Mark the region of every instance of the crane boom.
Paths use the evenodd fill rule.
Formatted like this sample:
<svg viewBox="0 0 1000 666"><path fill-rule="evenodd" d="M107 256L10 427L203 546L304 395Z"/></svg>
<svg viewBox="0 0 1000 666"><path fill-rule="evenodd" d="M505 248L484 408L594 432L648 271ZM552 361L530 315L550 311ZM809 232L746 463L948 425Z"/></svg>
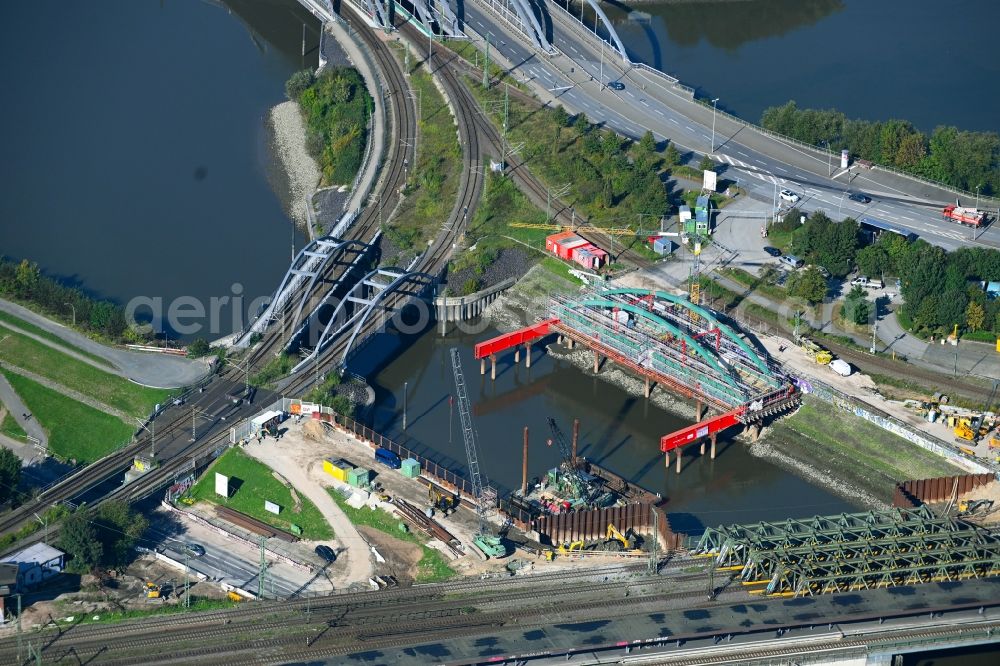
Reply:
<svg viewBox="0 0 1000 666"><path fill-rule="evenodd" d="M567 478L574 487L574 491L578 497L585 499L586 489L586 484L562 432L554 418L548 416L548 422L552 436L560 451L563 461L564 472Z"/></svg>
<svg viewBox="0 0 1000 666"><path fill-rule="evenodd" d="M496 492L485 483L479 468L478 455L475 439L475 432L472 424L470 403L467 392L458 348L451 348L450 354L459 408L460 421L468 464L469 473L478 519L478 532L472 541L489 557L501 557L506 554L505 548L498 536L494 535L488 519L496 504Z"/></svg>

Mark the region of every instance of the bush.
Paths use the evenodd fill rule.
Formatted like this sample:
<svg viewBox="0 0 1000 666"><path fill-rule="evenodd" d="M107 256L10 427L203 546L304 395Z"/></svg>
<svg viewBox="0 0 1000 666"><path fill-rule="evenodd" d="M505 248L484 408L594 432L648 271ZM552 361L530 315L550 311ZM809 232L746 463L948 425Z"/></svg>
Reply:
<svg viewBox="0 0 1000 666"><path fill-rule="evenodd" d="M315 77L313 73L310 69L304 69L294 73L286 82L285 87L286 96L289 100L298 101L302 94L315 83Z"/></svg>

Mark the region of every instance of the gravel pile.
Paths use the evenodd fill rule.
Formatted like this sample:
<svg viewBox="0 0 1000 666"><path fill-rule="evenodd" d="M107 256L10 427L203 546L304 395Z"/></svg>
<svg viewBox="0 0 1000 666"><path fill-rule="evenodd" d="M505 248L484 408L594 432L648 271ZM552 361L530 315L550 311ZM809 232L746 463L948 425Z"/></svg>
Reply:
<svg viewBox="0 0 1000 666"><path fill-rule="evenodd" d="M305 148L306 127L297 103L288 101L277 105L270 110L268 118L274 138L274 149L288 177L287 188L283 201L283 205L288 215L298 224L303 225L307 224L305 205L306 198L312 196L320 180L321 175L318 165Z"/></svg>
<svg viewBox="0 0 1000 666"><path fill-rule="evenodd" d="M511 277L521 277L530 269L532 264L526 252L519 248L501 249L495 260L490 264L479 278L480 284L480 289L485 289ZM473 269L469 268L453 273L448 273L447 284L451 294L458 294L467 280L476 277Z"/></svg>

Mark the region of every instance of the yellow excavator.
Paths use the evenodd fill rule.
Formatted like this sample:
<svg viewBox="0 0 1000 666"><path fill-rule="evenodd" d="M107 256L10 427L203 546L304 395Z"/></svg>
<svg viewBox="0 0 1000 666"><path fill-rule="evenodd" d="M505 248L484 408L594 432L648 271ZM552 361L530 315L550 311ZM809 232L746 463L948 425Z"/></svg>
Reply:
<svg viewBox="0 0 1000 666"><path fill-rule="evenodd" d="M556 555L563 556L570 555L570 554L582 552L585 544L582 540L571 542L565 542L556 549L547 551L545 555L547 561L552 561Z"/></svg>
<svg viewBox="0 0 1000 666"><path fill-rule="evenodd" d="M989 433L989 428L984 425L984 416L981 415L974 418L964 417L959 419L953 431L956 438L975 443L985 436Z"/></svg>
<svg viewBox="0 0 1000 666"><path fill-rule="evenodd" d="M988 511L992 508L994 503L993 500L985 499L976 499L966 500L968 499L958 501L958 511L959 515L969 515Z"/></svg>
<svg viewBox="0 0 1000 666"><path fill-rule="evenodd" d="M447 494L437 489L433 484L428 487L428 501L432 507L441 511L446 514L451 511L457 508L458 502L458 498L452 494Z"/></svg>
<svg viewBox="0 0 1000 666"><path fill-rule="evenodd" d="M635 548L635 538L630 538L620 532L613 524L609 523L606 532L606 542L618 541L621 545L621 550L631 550Z"/></svg>
<svg viewBox="0 0 1000 666"><path fill-rule="evenodd" d="M160 586L148 580L145 584L146 588L147 598L152 599L156 599L160 598L161 594Z"/></svg>

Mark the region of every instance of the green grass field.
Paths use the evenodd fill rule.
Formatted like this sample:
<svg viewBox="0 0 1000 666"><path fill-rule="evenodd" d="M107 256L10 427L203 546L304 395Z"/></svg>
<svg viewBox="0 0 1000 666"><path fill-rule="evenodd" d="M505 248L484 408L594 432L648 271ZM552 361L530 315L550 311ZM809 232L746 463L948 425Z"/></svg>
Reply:
<svg viewBox="0 0 1000 666"><path fill-rule="evenodd" d="M410 82L418 97L420 118L418 131L416 164L410 167L406 189L407 195L392 221L387 224L387 234L399 248L420 251L436 236L455 204L462 167L462 152L458 140L457 129L449 108L427 71L418 66L421 60L410 56ZM398 59L403 60L402 48L396 47Z"/></svg>
<svg viewBox="0 0 1000 666"><path fill-rule="evenodd" d="M409 531L404 532L398 529L399 519L380 509L370 509L366 507L359 509L352 507L335 489L328 489L331 496L353 524L367 526L403 540L418 544L422 547L423 556L418 563L418 571L415 583L428 583L444 581L456 575L449 565L447 559L440 552L425 545L428 540L421 534L415 534Z"/></svg>
<svg viewBox="0 0 1000 666"><path fill-rule="evenodd" d="M866 421L807 395L799 412L775 425L775 433L781 440L780 449L797 458L804 459L868 488L874 493L884 498L891 498L894 483L906 480L928 478L958 474L959 470L944 459Z"/></svg>
<svg viewBox="0 0 1000 666"><path fill-rule="evenodd" d="M270 468L247 455L238 448L232 448L221 456L192 488L189 495L193 498L223 505L251 516L280 529L288 531L293 523L302 529L302 538L310 540L324 540L333 538L333 530L318 509L300 493L301 512L294 512L295 505L290 490L274 477ZM215 494L215 472L229 476L231 496L227 499ZM279 504L282 512L277 516L265 510L264 499Z"/></svg>
<svg viewBox="0 0 1000 666"><path fill-rule="evenodd" d="M96 355L81 349L65 341L60 337L33 324L8 313L0 311L0 322L5 322L17 327L22 330L38 336L60 345L96 362L111 369L112 365L104 359Z"/></svg>
<svg viewBox="0 0 1000 666"><path fill-rule="evenodd" d="M17 440L26 441L27 434L21 427L10 412L6 412L3 419L0 423L0 433Z"/></svg>
<svg viewBox="0 0 1000 666"><path fill-rule="evenodd" d="M146 388L133 383L122 377L105 372L0 325L0 337L4 338L0 345L0 359L53 381L131 415L139 417L148 416L155 404L163 402L171 392L170 390Z"/></svg>
<svg viewBox="0 0 1000 666"><path fill-rule="evenodd" d="M130 440L134 431L133 427L116 418L75 401L20 375L4 370L3 373L33 415L49 434L49 452L67 460L74 459L80 462L91 462L104 456Z"/></svg>

